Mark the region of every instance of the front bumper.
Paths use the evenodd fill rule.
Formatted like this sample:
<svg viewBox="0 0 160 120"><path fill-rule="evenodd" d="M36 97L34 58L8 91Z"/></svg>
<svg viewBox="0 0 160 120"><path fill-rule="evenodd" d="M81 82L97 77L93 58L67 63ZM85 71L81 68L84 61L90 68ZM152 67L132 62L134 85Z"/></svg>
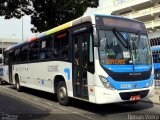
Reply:
<svg viewBox="0 0 160 120"><path fill-rule="evenodd" d="M154 86L146 88L141 89L125 90L111 90L104 88L96 86L95 87L95 96L96 100L95 100L97 104L100 104L115 103L128 101L132 101L130 99L130 97L134 95L137 96L135 95L140 95L141 97L141 99L143 99L153 96L155 92L155 88Z"/></svg>

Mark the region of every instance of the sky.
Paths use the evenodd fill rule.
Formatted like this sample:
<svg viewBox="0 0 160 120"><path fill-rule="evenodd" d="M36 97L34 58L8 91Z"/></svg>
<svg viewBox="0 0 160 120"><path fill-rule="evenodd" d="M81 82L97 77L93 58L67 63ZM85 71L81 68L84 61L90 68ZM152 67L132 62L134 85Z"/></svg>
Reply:
<svg viewBox="0 0 160 120"><path fill-rule="evenodd" d="M14 18L7 20L4 19L4 17L0 17L0 38L5 38L18 39L22 39L22 19L14 19ZM31 27L32 27L34 26L30 24L30 16L24 16L23 19L23 36L24 40L29 38L35 35L36 34L34 34L30 31ZM88 15L100 10L106 9L113 5L113 0L100 0L99 5L99 7L95 8L88 8L86 12L85 11L85 15Z"/></svg>

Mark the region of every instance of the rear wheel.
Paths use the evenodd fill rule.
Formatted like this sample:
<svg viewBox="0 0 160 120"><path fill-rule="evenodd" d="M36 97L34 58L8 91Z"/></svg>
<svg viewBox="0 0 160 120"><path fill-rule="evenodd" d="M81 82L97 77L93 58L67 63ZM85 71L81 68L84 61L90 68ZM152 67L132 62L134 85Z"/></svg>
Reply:
<svg viewBox="0 0 160 120"><path fill-rule="evenodd" d="M64 105L68 105L69 103L69 99L67 91L66 85L64 81L60 81L58 84L57 89L57 98L59 102L59 104Z"/></svg>
<svg viewBox="0 0 160 120"><path fill-rule="evenodd" d="M19 78L17 75L16 80L16 88L17 92L21 92L22 89L20 85Z"/></svg>

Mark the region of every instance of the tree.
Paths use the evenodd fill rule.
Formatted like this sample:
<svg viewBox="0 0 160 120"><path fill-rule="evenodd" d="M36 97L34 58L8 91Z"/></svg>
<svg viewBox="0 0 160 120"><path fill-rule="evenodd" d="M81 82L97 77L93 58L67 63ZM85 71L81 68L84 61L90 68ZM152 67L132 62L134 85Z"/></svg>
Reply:
<svg viewBox="0 0 160 120"><path fill-rule="evenodd" d="M41 32L52 28L69 21L79 17L82 16L89 6L90 7L98 7L99 3L99 0L1 0L0 5L0 15L5 16L5 18L9 19L14 17L19 18L25 14L30 15L31 17L31 24L35 25L33 26L35 27L31 28L32 32Z"/></svg>
<svg viewBox="0 0 160 120"><path fill-rule="evenodd" d="M34 12L33 11L30 7L31 6L31 2L28 0L0 0L0 16L5 16L5 19L9 19L14 17L15 18L21 19L20 18L25 15L30 15Z"/></svg>

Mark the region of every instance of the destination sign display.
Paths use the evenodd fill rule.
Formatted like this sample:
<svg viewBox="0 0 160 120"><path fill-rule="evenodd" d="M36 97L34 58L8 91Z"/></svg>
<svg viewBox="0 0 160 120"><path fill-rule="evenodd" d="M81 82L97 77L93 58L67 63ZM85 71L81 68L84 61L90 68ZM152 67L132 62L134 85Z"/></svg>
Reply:
<svg viewBox="0 0 160 120"><path fill-rule="evenodd" d="M107 63L110 64L117 64L122 65L126 64L126 63L125 59L108 59Z"/></svg>
<svg viewBox="0 0 160 120"><path fill-rule="evenodd" d="M144 24L141 22L139 22L134 20L118 17L104 16L98 16L96 19L96 21L97 25L104 26L112 27L115 28L113 27L117 28L130 29L138 31L146 31Z"/></svg>
<svg viewBox="0 0 160 120"><path fill-rule="evenodd" d="M131 28L139 30L143 29L142 28L141 24L137 22L129 21L121 19L109 18L103 18L103 23L106 25L120 27Z"/></svg>

